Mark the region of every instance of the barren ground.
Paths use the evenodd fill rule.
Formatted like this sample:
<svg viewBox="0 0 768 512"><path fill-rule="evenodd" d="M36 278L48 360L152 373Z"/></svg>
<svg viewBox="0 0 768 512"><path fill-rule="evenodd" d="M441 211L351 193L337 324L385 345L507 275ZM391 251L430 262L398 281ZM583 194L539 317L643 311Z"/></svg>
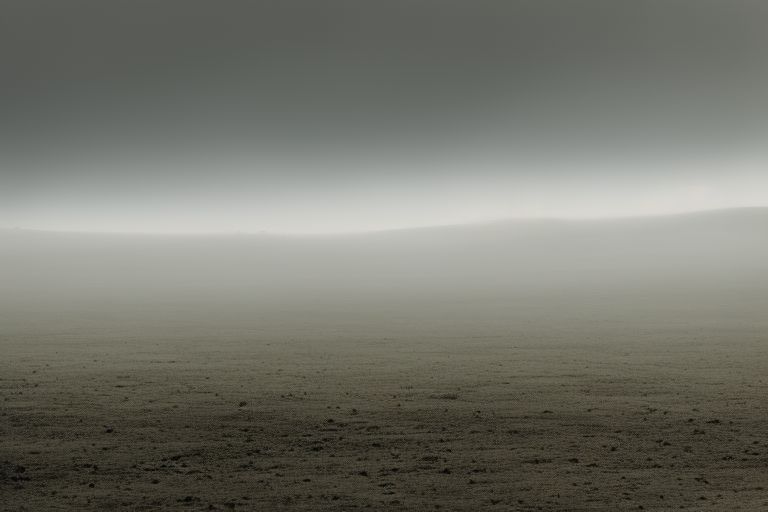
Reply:
<svg viewBox="0 0 768 512"><path fill-rule="evenodd" d="M497 310L493 322L454 326L450 310L420 317L417 329L405 319L385 327L393 315L384 312L368 325L309 319L292 327L209 329L186 333L172 326L165 332L149 322L108 321L36 326L33 319L4 330L0 344L0 509L5 510L349 510L353 509L396 510L768 510L768 332L757 314L716 316L702 307L688 313L656 311L651 301L644 314L597 315L601 305L558 316L518 312L507 319ZM224 325L221 315L212 324Z"/></svg>

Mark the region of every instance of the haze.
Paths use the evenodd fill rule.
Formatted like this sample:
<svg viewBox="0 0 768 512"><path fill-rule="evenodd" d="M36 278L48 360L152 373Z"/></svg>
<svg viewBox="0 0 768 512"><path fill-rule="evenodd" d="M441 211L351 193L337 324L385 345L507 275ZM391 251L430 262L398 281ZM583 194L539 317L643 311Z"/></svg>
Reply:
<svg viewBox="0 0 768 512"><path fill-rule="evenodd" d="M439 511L588 512L696 510L762 512L768 510L768 378L768 0L0 0L0 509L102 511Z"/></svg>
<svg viewBox="0 0 768 512"><path fill-rule="evenodd" d="M34 1L4 1L0 21L0 53L7 79L0 86L0 227L111 232L195 233L228 232L327 233L466 223L514 217L603 217L645 215L768 204L766 66L768 7L753 0L610 1L422 2L230 2L175 1L117 3Z"/></svg>
<svg viewBox="0 0 768 512"><path fill-rule="evenodd" d="M417 332L428 326L450 336L453 328L463 332L466 324L484 331L515 328L514 303L526 311L541 309L559 317L554 304L563 304L565 316L589 303L598 318L633 316L632 304L652 298L658 316L667 308L678 312L680 322L709 303L716 304L717 316L756 315L765 307L768 271L768 208L753 208L645 218L606 220L524 220L475 225L316 237L252 235L204 236L156 236L58 233L14 230L0 232L0 281L5 330L30 321L29 312L37 311L36 329L68 322L84 326L109 318L113 326L139 322L148 330L151 320L183 332L238 332L248 326L256 332L274 323L289 332L297 322L342 328L373 316L384 323L408 316ZM453 311L450 323L437 322L434 311Z"/></svg>

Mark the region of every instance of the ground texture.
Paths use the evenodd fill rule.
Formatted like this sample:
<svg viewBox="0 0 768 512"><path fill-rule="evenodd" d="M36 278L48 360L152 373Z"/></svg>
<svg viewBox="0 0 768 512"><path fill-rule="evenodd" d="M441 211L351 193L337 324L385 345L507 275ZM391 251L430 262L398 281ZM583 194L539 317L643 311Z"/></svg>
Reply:
<svg viewBox="0 0 768 512"><path fill-rule="evenodd" d="M5 510L493 510L768 510L768 340L763 329L740 328L738 322L721 328L631 327L610 324L569 329L552 328L478 335L361 336L317 332L310 336L263 336L252 333L176 337L172 336L61 333L27 336L17 333L0 339L0 509Z"/></svg>

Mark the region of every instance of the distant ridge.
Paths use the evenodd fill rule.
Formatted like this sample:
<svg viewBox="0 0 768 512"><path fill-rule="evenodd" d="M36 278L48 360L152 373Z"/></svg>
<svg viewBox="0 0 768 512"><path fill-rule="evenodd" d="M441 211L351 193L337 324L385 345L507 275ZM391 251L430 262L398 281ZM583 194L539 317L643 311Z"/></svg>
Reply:
<svg viewBox="0 0 768 512"><path fill-rule="evenodd" d="M661 216L591 220L515 220L482 224L399 230L351 235L301 236L225 236L100 235L17 230L3 232L0 242L0 284L9 293L50 295L56 290L120 296L127 294L171 294L192 288L197 293L245 293L261 297L379 293L411 294L438 293L459 296L492 289L501 294L519 294L537 290L631 289L655 283L665 287L714 285L735 288L768 285L768 208L745 208Z"/></svg>
<svg viewBox="0 0 768 512"><path fill-rule="evenodd" d="M732 218L743 218L751 216L768 218L768 206L752 206L748 207L740 207L646 215L635 215L604 217L512 217L465 223L427 225L421 226L360 231L320 233L288 233L264 231L260 232L239 231L235 230L228 232L193 233L175 232L159 233L135 231L118 231L56 230L20 227L0 227L0 233L37 233L85 235L106 235L160 237L247 237L292 238L298 237L311 238L328 238L375 235L385 233L398 233L416 231L483 228L487 227L496 228L503 226L538 225L568 224L573 225L596 223L639 222L673 220L706 219L715 217Z"/></svg>

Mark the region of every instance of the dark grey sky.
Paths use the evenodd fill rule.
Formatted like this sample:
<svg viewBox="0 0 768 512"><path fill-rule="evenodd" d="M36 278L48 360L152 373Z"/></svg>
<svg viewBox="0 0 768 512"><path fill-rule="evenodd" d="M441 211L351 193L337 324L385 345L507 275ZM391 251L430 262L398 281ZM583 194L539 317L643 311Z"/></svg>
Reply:
<svg viewBox="0 0 768 512"><path fill-rule="evenodd" d="M471 221L504 216L566 216L639 214L768 203L765 150L768 132L768 3L761 0L405 1L201 1L197 0L107 1L6 0L0 6L0 178L0 225L64 229L163 231L338 231Z"/></svg>

